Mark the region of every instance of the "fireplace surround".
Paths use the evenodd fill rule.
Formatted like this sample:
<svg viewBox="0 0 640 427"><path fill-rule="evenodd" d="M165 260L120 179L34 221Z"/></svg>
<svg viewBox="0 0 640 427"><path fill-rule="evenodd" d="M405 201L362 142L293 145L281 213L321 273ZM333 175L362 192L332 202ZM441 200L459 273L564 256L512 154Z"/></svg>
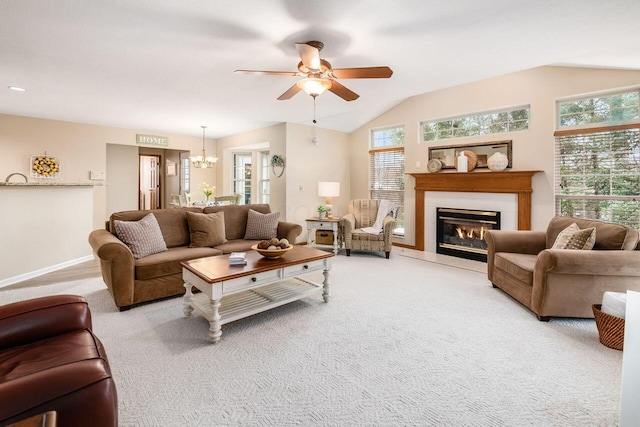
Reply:
<svg viewBox="0 0 640 427"><path fill-rule="evenodd" d="M522 230L531 230L531 209L532 177L541 171L537 170L527 171L516 171L512 170L499 172L487 171L462 173L452 172L426 173L410 173L415 179L415 250L425 251L425 191L454 192L499 193L511 193L517 195L517 229Z"/></svg>

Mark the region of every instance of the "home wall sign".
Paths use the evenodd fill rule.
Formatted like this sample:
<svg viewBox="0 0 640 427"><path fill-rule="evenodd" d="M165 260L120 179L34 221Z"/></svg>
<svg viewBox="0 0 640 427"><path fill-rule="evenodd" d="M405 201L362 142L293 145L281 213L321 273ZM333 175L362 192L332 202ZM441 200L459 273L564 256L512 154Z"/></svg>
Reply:
<svg viewBox="0 0 640 427"><path fill-rule="evenodd" d="M169 142L168 137L151 135L140 134L136 134L136 143L141 144L159 146L168 146Z"/></svg>

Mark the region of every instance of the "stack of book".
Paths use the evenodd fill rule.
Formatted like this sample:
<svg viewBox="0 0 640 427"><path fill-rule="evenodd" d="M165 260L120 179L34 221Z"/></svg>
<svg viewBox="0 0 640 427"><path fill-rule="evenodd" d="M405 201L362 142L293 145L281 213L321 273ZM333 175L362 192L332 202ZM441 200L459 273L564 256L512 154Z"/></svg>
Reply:
<svg viewBox="0 0 640 427"><path fill-rule="evenodd" d="M246 256L246 252L232 252L229 256L229 264L232 265L246 265L247 263Z"/></svg>

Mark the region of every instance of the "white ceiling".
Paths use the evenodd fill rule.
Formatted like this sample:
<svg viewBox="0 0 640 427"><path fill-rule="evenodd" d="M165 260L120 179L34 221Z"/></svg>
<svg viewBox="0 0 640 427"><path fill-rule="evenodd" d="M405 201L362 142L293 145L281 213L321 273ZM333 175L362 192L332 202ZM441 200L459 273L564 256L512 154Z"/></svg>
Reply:
<svg viewBox="0 0 640 427"><path fill-rule="evenodd" d="M275 99L297 81L295 77L234 74L235 69L295 71L299 60L294 43L320 39L326 46L320 54L336 68L388 65L395 71L391 79L341 80L344 85L361 95L357 101L347 102L328 92L317 98L317 119L320 127L350 132L410 96L506 73L549 64L640 69L640 0L314 0L123 0L101 1L75 0L0 0L0 113L20 115L159 132L201 136L200 125L208 125L207 137L216 138L283 122L312 124L313 99L301 92L288 102ZM6 89L10 85L28 88L24 94Z"/></svg>

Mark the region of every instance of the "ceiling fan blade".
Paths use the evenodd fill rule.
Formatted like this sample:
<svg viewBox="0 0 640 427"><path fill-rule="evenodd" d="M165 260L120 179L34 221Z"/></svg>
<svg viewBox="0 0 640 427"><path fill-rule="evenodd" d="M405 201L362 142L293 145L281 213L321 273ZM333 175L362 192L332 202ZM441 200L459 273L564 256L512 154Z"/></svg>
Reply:
<svg viewBox="0 0 640 427"><path fill-rule="evenodd" d="M300 87L295 84L292 86L279 97L276 99L281 100L287 100L291 98L299 92L301 91Z"/></svg>
<svg viewBox="0 0 640 427"><path fill-rule="evenodd" d="M311 71L320 72L321 68L321 63L319 54L319 50L315 47L305 43L296 43L295 45L301 58L303 64Z"/></svg>
<svg viewBox="0 0 640 427"><path fill-rule="evenodd" d="M268 75L289 76L299 76L300 74L299 72L283 71L273 71L251 70L236 70L233 72L237 73L250 74Z"/></svg>
<svg viewBox="0 0 640 427"><path fill-rule="evenodd" d="M341 79L362 78L389 78L392 76L393 72L389 67L385 66L381 66L379 67L348 68L337 69L333 69L332 72L333 77Z"/></svg>
<svg viewBox="0 0 640 427"><path fill-rule="evenodd" d="M331 86L328 90L347 101L352 101L357 99L360 96L336 81L332 79Z"/></svg>

